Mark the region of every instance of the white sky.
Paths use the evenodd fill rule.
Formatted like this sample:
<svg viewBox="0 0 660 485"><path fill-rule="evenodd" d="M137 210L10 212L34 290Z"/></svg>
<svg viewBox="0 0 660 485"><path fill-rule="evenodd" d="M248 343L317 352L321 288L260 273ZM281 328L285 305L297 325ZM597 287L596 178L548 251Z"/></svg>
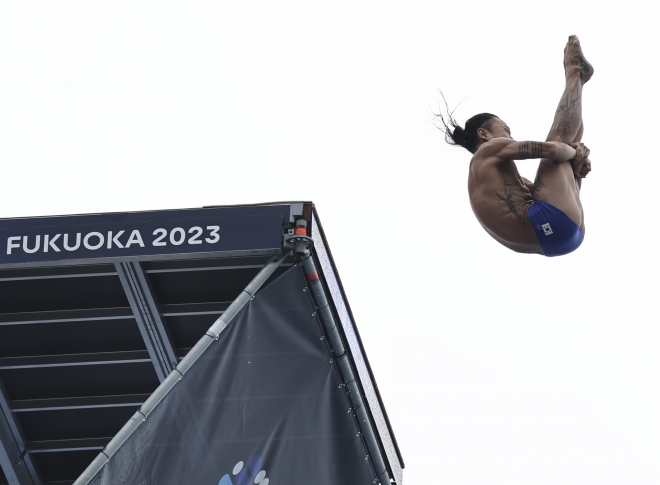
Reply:
<svg viewBox="0 0 660 485"><path fill-rule="evenodd" d="M287 200L315 201L404 458L404 483L481 484L660 484L660 347L658 230L655 187L660 176L653 134L659 111L658 11L653 2L556 2L490 1L456 2L272 1L231 2L4 2L0 7L0 159L2 164L1 217L158 209ZM582 185L588 235L579 251L561 258L520 255L501 247L482 230L470 210L466 187L469 153L446 145L431 121L441 88L452 107L467 97L455 115L461 123L477 112L494 112L508 123L517 139L544 140L563 87L562 53L568 34L577 34L597 73L584 90L585 143L592 149L593 171ZM533 179L536 161L518 162L521 174Z"/></svg>

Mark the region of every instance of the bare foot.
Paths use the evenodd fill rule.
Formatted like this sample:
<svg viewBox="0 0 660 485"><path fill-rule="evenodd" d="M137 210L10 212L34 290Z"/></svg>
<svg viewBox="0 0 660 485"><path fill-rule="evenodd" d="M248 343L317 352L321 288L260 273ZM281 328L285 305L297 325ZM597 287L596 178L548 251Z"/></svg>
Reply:
<svg viewBox="0 0 660 485"><path fill-rule="evenodd" d="M587 61L582 52L579 39L576 35L571 35L564 50L564 65L566 77L567 75L579 73L582 84L584 84L590 80L594 73L594 67Z"/></svg>

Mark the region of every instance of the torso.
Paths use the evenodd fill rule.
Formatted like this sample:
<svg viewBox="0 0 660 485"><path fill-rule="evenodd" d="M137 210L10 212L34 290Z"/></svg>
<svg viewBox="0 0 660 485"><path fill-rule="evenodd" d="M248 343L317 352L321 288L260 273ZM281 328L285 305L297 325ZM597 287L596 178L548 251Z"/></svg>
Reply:
<svg viewBox="0 0 660 485"><path fill-rule="evenodd" d="M478 150L470 164L468 183L468 188L472 209L479 222L490 235L503 245L517 252L543 254L533 229L528 218L528 210L534 199L519 173L513 160L496 163L480 158Z"/></svg>

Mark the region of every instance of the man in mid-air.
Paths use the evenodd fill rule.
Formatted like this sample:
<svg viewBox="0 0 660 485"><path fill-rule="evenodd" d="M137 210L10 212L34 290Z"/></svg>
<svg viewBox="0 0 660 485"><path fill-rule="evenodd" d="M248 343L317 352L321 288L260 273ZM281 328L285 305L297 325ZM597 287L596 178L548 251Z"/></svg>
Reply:
<svg viewBox="0 0 660 485"><path fill-rule="evenodd" d="M467 121L464 129L460 127L449 112L449 127L442 118L448 143L462 146L474 154L469 167L468 188L472 209L484 229L501 244L517 252L543 254L548 257L568 254L579 247L584 237L584 215L580 199L581 180L590 172L589 150L580 142L584 131L581 100L583 85L593 76L594 68L584 59L578 36L570 36L564 52L564 63L566 86L555 115L551 130L545 142L527 141L517 142L512 138L509 126L495 115L484 113L474 116ZM513 160L541 159L534 184L520 175Z"/></svg>

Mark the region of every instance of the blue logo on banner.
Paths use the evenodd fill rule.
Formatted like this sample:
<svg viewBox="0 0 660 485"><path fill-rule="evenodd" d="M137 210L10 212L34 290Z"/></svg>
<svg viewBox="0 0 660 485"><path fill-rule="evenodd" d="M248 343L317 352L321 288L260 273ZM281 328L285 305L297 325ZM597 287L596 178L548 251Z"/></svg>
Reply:
<svg viewBox="0 0 660 485"><path fill-rule="evenodd" d="M269 485L269 478L266 478L266 472L263 468L263 464L260 456L256 454L250 461L248 466L245 466L244 461L239 461L234 467L232 471L233 479L229 474L225 474L220 480L218 485L249 485L253 483L257 485Z"/></svg>

